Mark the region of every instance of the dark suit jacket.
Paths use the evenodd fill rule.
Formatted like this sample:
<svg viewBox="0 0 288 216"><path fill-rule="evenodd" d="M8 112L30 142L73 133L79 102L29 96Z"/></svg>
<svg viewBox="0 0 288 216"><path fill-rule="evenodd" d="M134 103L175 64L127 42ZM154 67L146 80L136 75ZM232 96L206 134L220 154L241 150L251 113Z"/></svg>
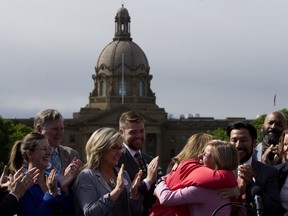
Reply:
<svg viewBox="0 0 288 216"><path fill-rule="evenodd" d="M288 175L288 162L284 162L286 163L279 164L275 166L278 170L278 176L279 188L280 192L285 182ZM284 213L288 210L285 210L282 206L281 209L281 213L285 214Z"/></svg>
<svg viewBox="0 0 288 216"><path fill-rule="evenodd" d="M10 194L7 194L3 199L1 196L0 207L0 215L11 216L16 215L19 209L19 203L17 199L14 195Z"/></svg>
<svg viewBox="0 0 288 216"><path fill-rule="evenodd" d="M279 215L280 205L280 192L278 182L278 178L277 176L278 172L276 168L258 161L253 158L252 161L252 166L254 173L255 182L247 186L246 191L246 198L248 203L253 202L254 202L251 192L252 188L257 185L263 190L262 201L264 209L264 213L263 216L266 216Z"/></svg>
<svg viewBox="0 0 288 216"><path fill-rule="evenodd" d="M151 185L151 186L150 190L147 190L147 186L143 180L140 184L139 188L138 188L140 193L143 194L144 198L143 205L143 216L148 216L150 210L152 206L156 200L156 198L153 194L155 186L155 184ZM136 174L139 171L138 166L135 161L133 157L125 147L123 153L123 154L118 163L119 168L123 162L124 166L125 164L125 169L128 173L131 180L131 183L134 179ZM142 156L143 160L144 158L145 164L149 164L153 158L146 154L141 151Z"/></svg>

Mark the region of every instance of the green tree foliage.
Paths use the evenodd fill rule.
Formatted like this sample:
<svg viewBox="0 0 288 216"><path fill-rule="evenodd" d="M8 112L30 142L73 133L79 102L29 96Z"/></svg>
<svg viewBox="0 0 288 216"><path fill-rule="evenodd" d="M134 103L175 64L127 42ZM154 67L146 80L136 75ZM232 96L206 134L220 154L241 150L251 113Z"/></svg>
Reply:
<svg viewBox="0 0 288 216"><path fill-rule="evenodd" d="M257 118L256 119L249 122L251 124L257 129L257 135L258 133L257 139L257 143L261 142L262 138L263 138L261 130L261 128L267 115L268 114L265 114L261 115ZM219 128L216 130L208 130L207 133L213 135L215 138L223 140L228 140L228 136L226 135L225 128ZM288 109L282 109L278 111L280 111L285 115L288 120Z"/></svg>
<svg viewBox="0 0 288 216"><path fill-rule="evenodd" d="M226 140L228 140L228 136L226 134L225 128L219 128L215 130L209 130L205 133L207 133L211 135L217 139L224 140L228 141Z"/></svg>
<svg viewBox="0 0 288 216"><path fill-rule="evenodd" d="M33 131L33 128L27 126L23 124L17 124L15 125L11 120L3 119L0 115L0 170L2 169L3 165L8 163L10 151L15 141L22 139L25 135Z"/></svg>
<svg viewBox="0 0 288 216"><path fill-rule="evenodd" d="M261 130L261 128L264 122L267 115L268 114L264 114L260 116L256 119L250 122L257 130L257 135L258 133L257 139L257 143L261 142L263 138ZM280 111L285 115L288 120L288 110L286 109L280 109L282 110L278 110Z"/></svg>

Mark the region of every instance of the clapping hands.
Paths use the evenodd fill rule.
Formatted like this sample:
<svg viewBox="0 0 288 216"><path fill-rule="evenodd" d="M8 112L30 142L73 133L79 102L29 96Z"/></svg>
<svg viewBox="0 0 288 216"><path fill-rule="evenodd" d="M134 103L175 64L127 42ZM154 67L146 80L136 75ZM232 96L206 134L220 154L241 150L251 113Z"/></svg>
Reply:
<svg viewBox="0 0 288 216"><path fill-rule="evenodd" d="M4 166L4 168L0 178L0 187L3 188L7 188L8 191L14 194L17 198L21 198L23 196L27 189L28 189L36 182L39 175L39 171L36 167L29 170L28 172L24 173L24 169L22 166L14 175L10 174L8 176L8 171L9 171L7 166Z"/></svg>
<svg viewBox="0 0 288 216"><path fill-rule="evenodd" d="M74 157L70 164L68 166L64 171L64 174L60 176L60 185L62 190L66 192L68 191L68 187L69 185L77 175L79 172L79 170L82 165L82 164L81 160Z"/></svg>
<svg viewBox="0 0 288 216"><path fill-rule="evenodd" d="M157 174L159 161L159 156L156 156L149 164L147 168L147 176L146 178L150 185L151 185L155 182L157 178Z"/></svg>

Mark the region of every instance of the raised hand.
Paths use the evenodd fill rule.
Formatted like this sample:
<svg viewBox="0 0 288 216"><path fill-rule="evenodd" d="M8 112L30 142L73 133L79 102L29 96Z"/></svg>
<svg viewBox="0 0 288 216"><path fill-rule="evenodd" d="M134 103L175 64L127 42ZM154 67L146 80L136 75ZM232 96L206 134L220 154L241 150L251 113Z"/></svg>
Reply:
<svg viewBox="0 0 288 216"><path fill-rule="evenodd" d="M122 164L120 170L119 170L116 182L116 186L115 189L117 189L117 188L122 192L124 188L123 174L124 170L124 164Z"/></svg>
<svg viewBox="0 0 288 216"><path fill-rule="evenodd" d="M159 156L156 156L149 164L147 170L147 176L146 178L150 185L151 185L156 181L157 177L158 168L159 160Z"/></svg>
<svg viewBox="0 0 288 216"><path fill-rule="evenodd" d="M116 185L114 189L109 193L110 197L113 201L116 201L121 193L124 189L124 183L123 176L124 168L124 164L122 164L120 170L119 170L116 182Z"/></svg>
<svg viewBox="0 0 288 216"><path fill-rule="evenodd" d="M24 175L23 171L24 169L22 166L14 175L10 174L8 178L10 183L8 189L11 192L19 198L20 198L23 196L27 189L28 189L36 182L37 178L39 175L39 171L36 167L34 168L33 168L26 173Z"/></svg>
<svg viewBox="0 0 288 216"><path fill-rule="evenodd" d="M54 169L50 172L49 176L46 176L46 183L48 190L48 191L54 198L57 194L57 181L56 170Z"/></svg>
<svg viewBox="0 0 288 216"><path fill-rule="evenodd" d="M68 187L69 185L78 174L79 172L79 170L82 165L82 164L81 160L74 157L70 164L68 166L65 170L63 175L60 176L60 185L62 190L67 192L68 191Z"/></svg>
<svg viewBox="0 0 288 216"><path fill-rule="evenodd" d="M2 172L0 179L0 188L6 188L4 189L8 188L8 187L10 183L8 178L9 174L8 173L9 169L8 171L8 167L9 166L5 165Z"/></svg>
<svg viewBox="0 0 288 216"><path fill-rule="evenodd" d="M132 199L136 199L138 196L138 186L140 185L141 179L143 173L142 170L138 170L140 171L136 174L134 179L131 185L130 193L132 198Z"/></svg>
<svg viewBox="0 0 288 216"><path fill-rule="evenodd" d="M242 178L245 181L246 185L247 185L253 182L254 173L253 170L252 166L247 164L242 164L244 165L239 165L238 168L238 177Z"/></svg>

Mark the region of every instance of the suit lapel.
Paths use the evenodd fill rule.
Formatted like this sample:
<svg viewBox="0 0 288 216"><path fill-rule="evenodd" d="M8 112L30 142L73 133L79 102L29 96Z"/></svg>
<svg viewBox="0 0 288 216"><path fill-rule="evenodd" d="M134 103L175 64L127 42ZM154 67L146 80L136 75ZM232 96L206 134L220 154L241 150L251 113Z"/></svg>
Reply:
<svg viewBox="0 0 288 216"><path fill-rule="evenodd" d="M95 174L97 178L100 183L101 185L102 183L102 186L106 189L108 190L106 191L111 191L111 189L106 181L105 181L100 172L98 168L96 171L95 169Z"/></svg>
<svg viewBox="0 0 288 216"><path fill-rule="evenodd" d="M69 160L69 156L66 151L65 151L61 145L58 147L60 157L61 159L62 169L67 167L68 166L70 162Z"/></svg>

